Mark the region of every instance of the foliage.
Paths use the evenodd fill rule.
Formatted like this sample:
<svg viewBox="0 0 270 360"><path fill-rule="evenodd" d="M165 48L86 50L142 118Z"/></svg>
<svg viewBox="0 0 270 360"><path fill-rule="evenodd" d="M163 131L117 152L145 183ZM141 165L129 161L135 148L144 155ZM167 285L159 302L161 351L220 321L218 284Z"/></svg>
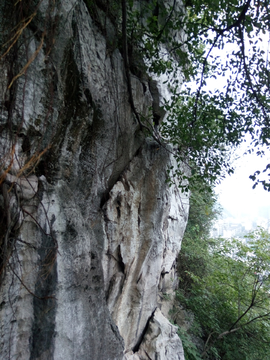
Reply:
<svg viewBox="0 0 270 360"><path fill-rule="evenodd" d="M203 277L206 270L207 259L209 255L208 253L209 241L209 233L213 222L219 214L220 210L213 191L206 191L204 192L193 190L190 196L190 206L189 217L186 229L182 243L182 248L178 258L178 271L180 275L180 281L181 289L185 289L199 276Z"/></svg>
<svg viewBox="0 0 270 360"><path fill-rule="evenodd" d="M202 359L196 346L192 341L192 339L188 332L186 331L182 328L178 328L178 334L181 339L183 346L186 360L202 360Z"/></svg>
<svg viewBox="0 0 270 360"><path fill-rule="evenodd" d="M270 78L268 56L265 52L265 33L269 32L270 23L269 4L268 0L258 2L229 0L203 0L196 2L187 1L185 10L176 0L165 2L157 0L137 2L131 0L126 3L128 10L128 20L127 29L132 58L136 52L142 53L148 68L148 73L159 76L163 74L167 74L167 86L171 93L171 100L164 99L164 107L168 113L168 117L161 127L162 137L173 143L178 163L187 162L191 169L190 178L192 185L199 184L201 178L211 184L215 183L227 172L234 172L227 157L233 147L239 145L247 133L251 135L253 147L260 151L260 146L269 146L269 112L270 108L269 83ZM266 181L259 181L259 171L250 177L257 183L261 182L266 190L270 189ZM182 80L193 82L180 91ZM179 71L184 75L184 79L179 77ZM175 174L182 176L181 169ZM267 165L265 170L269 171L270 165ZM186 34L182 32L178 29L184 29ZM198 85L194 90L194 83Z"/></svg>
<svg viewBox="0 0 270 360"><path fill-rule="evenodd" d="M194 313L195 319L201 327L203 332L202 338L205 344L204 350L201 356L208 359L245 359L252 360L268 358L270 337L269 329L270 319L270 234L261 228L246 236L244 242L236 239L230 240L221 239L214 241L208 241L207 248L202 254L200 259L203 263L204 271L200 274L200 264L197 268L195 259L190 258L191 266L186 262L186 269L181 272L188 272L191 280L185 287L179 286L183 289L178 293L178 300ZM190 246L183 249L184 253L190 253Z"/></svg>

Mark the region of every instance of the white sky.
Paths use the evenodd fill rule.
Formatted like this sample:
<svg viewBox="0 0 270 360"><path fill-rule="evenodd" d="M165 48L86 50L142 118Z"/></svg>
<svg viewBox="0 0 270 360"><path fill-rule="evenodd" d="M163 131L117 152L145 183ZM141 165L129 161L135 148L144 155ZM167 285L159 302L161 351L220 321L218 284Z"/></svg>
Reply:
<svg viewBox="0 0 270 360"><path fill-rule="evenodd" d="M228 175L216 188L216 192L219 196L219 203L235 217L245 216L251 218L255 218L260 215L260 209L263 207L269 207L268 216L270 219L270 193L263 189L262 185L259 184L255 189L252 189L254 182L249 179L249 175L253 175L256 170L262 171L269 162L270 164L270 154L266 154L262 159L254 154L249 154L247 155L243 155L234 163L235 173L230 176Z"/></svg>

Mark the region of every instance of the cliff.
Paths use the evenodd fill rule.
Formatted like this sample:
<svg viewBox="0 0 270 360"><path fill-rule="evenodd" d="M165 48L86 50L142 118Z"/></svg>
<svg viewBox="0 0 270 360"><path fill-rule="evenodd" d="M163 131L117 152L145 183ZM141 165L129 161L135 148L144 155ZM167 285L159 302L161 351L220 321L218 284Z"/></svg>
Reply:
<svg viewBox="0 0 270 360"><path fill-rule="evenodd" d="M0 121L1 137L0 254L0 359L58 360L81 359L101 360L126 359L184 359L182 346L175 327L166 319L167 312L163 294L171 293L177 284L176 261L187 220L188 197L180 192L176 183L169 187L167 181L167 169L175 165L168 145L162 146L144 133L132 109L122 49L119 44L113 9L108 11L107 1L88 2L71 0L44 0L40 2L4 2L1 6L2 27L9 42L6 46L7 51L1 59L1 114ZM158 93L162 83L131 71L130 76L133 100L137 112L147 119L153 117L152 109L161 112Z"/></svg>

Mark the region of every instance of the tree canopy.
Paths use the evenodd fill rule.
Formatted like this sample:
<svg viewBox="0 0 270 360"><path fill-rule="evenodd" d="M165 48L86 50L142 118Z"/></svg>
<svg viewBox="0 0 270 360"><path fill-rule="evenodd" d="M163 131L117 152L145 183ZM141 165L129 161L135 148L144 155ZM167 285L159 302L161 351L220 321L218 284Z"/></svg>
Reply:
<svg viewBox="0 0 270 360"><path fill-rule="evenodd" d="M182 7L177 0L167 1L136 2L123 0L122 5L127 8L127 37L134 59L137 50L143 54L149 74L167 75L166 85L171 93L170 99L164 99L164 107L169 114L161 127L161 135L174 144L176 157L179 162L188 160L191 171L190 180L195 183L198 179L202 178L210 183L214 183L227 172L234 172L229 159L230 150L244 141L246 134L250 135L252 148L259 156L263 155L264 150L269 148L270 140L270 109L269 38L270 22L269 1L204 0L200 1L187 1ZM270 184L259 177L261 169L251 175L255 187L260 181L266 190L270 190ZM269 171L270 164L266 164L264 171ZM179 79L179 69L184 77Z"/></svg>

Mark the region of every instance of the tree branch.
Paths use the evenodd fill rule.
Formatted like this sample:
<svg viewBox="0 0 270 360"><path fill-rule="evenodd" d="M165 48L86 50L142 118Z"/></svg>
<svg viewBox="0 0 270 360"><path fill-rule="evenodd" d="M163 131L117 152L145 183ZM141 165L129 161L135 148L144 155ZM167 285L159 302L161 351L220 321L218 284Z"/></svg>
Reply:
<svg viewBox="0 0 270 360"><path fill-rule="evenodd" d="M250 310L254 305L256 294L255 297L253 295L252 297L250 305L248 307L244 313L239 317L238 318L233 324L230 328L229 331L231 331L236 325Z"/></svg>
<svg viewBox="0 0 270 360"><path fill-rule="evenodd" d="M244 6L241 13L240 14L237 20L232 24L228 26L224 29L211 28L213 30L221 35L222 35L226 32L232 29L240 26L240 25L245 19L246 14L250 6L251 0L248 0L246 4Z"/></svg>
<svg viewBox="0 0 270 360"><path fill-rule="evenodd" d="M216 44L220 36L223 36L225 32L227 32L233 28L239 27L242 22L244 21L246 13L248 10L250 6L251 0L248 0L246 4L245 4L241 13L236 21L232 24L224 29L220 29L214 28L211 29L217 33L217 34L204 60L200 83L199 87L196 94L196 98L194 106L194 110L193 112L194 118L190 125L193 126L197 119L198 105L200 95L203 84L203 81L208 58Z"/></svg>
<svg viewBox="0 0 270 360"><path fill-rule="evenodd" d="M158 137L158 135L155 130L151 124L149 124L150 128L142 123L139 115L135 107L132 91L129 62L128 57L128 52L127 35L126 31L127 27L127 13L126 0L122 0L122 32L123 50L123 54L124 64L127 82L128 91L129 95L129 100L131 107L132 110L136 118L136 119L140 126L140 129L144 128L153 136L154 140L156 140L160 146L162 146L168 151L174 154L175 155L174 153L167 149L167 147L163 144L162 143Z"/></svg>
<svg viewBox="0 0 270 360"><path fill-rule="evenodd" d="M269 118L268 118L264 104L262 103L257 92L254 88L252 81L251 76L249 72L246 60L245 48L245 44L244 40L243 31L240 25L239 26L239 34L241 42L241 51L243 59L243 63L244 69L249 86L256 101L261 107L263 112L264 117L267 121L267 124L269 124Z"/></svg>
<svg viewBox="0 0 270 360"><path fill-rule="evenodd" d="M239 328L235 328L231 330L226 331L220 334L217 339L220 339L225 336L234 332L235 332L241 328L242 327L237 327Z"/></svg>
<svg viewBox="0 0 270 360"><path fill-rule="evenodd" d="M123 51L123 55L125 71L126 74L127 84L129 95L129 100L132 110L133 111L137 121L139 124L141 129L143 128L143 124L142 124L138 113L136 110L132 94L132 90L130 74L130 70L128 56L127 34L126 30L127 28L127 13L126 0L122 0L122 35Z"/></svg>
<svg viewBox="0 0 270 360"><path fill-rule="evenodd" d="M156 40L158 40L159 41L162 35L162 34L167 26L173 14L175 8L176 2L176 0L174 0L174 2L170 13L165 23L162 28L159 32L159 33L156 38Z"/></svg>

